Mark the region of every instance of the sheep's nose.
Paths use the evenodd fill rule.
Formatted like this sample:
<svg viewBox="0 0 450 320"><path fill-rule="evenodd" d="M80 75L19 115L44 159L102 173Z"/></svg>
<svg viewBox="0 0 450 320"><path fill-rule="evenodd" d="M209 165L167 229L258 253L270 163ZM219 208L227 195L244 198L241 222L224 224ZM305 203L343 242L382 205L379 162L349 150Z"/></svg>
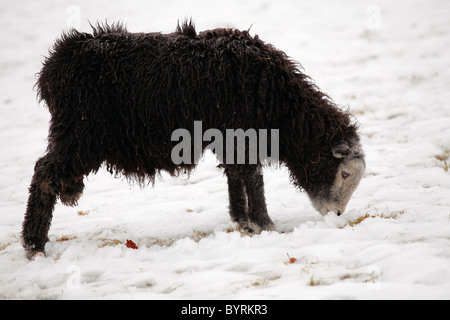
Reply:
<svg viewBox="0 0 450 320"><path fill-rule="evenodd" d="M340 216L341 214L341 212L339 211L337 211L337 216Z"/></svg>

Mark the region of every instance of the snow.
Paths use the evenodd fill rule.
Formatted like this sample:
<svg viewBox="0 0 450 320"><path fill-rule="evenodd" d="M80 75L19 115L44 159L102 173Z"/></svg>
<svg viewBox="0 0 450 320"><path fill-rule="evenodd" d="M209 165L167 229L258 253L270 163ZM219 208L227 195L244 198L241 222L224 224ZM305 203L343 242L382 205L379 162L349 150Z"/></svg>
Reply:
<svg viewBox="0 0 450 320"><path fill-rule="evenodd" d="M0 105L0 299L450 299L450 170L450 75L450 1L330 1L214 1L136 0L124 2L102 1L6 1L0 3ZM350 109L359 121L367 164L367 172L343 215L339 217L332 213L322 217L313 209L306 196L290 185L286 168L265 169L266 196L269 212L279 231L250 236L240 233L229 219L226 181L213 156L208 154L190 178L173 179L164 174L153 187L141 188L122 179L113 179L105 169L85 180L86 188L78 206L72 208L57 204L46 250L48 256L37 255L33 262L26 259L19 239L34 163L45 151L49 114L43 105L38 105L33 87L44 56L62 30L72 25L89 32L89 22L124 20L131 31L174 31L177 20L187 17L194 18L198 30L227 26L250 30L300 62L309 76L339 104ZM138 249L126 248L127 239L136 242Z"/></svg>

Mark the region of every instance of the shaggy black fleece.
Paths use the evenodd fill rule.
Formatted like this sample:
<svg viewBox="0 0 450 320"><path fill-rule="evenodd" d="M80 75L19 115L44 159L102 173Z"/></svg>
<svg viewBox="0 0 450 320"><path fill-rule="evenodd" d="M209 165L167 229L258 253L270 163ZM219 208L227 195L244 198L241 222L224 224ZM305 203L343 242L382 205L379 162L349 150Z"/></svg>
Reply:
<svg viewBox="0 0 450 320"><path fill-rule="evenodd" d="M175 165L171 160L171 150L178 142L170 141L174 129L183 128L193 131L194 121L201 120L203 129L217 128L225 134L225 129L280 129L279 161L289 169L293 184L311 194L331 186L340 160L332 156L331 148L343 142L359 141L357 128L349 114L341 110L324 94L314 84L286 54L245 31L230 29L215 29L197 33L192 23L185 23L172 34L148 33L130 33L120 24L96 26L91 35L73 30L62 35L45 61L36 85L40 99L45 101L51 114L47 153L36 162L24 224L23 236L26 249L43 252L54 206L58 196L64 204L75 205L83 190L83 177L98 170L104 162L110 171L141 182L153 182L159 171L164 170L173 175L188 172L194 168L194 164ZM229 180L231 216L237 221L260 215L265 222L256 222L262 228L270 228L271 222L266 213L262 177L259 165L223 165Z"/></svg>

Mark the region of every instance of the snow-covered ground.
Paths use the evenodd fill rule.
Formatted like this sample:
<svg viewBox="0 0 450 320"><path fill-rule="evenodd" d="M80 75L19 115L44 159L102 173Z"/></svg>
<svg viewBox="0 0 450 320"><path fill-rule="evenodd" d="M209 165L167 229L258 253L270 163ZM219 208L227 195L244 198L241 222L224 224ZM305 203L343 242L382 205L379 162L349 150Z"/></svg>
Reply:
<svg viewBox="0 0 450 320"><path fill-rule="evenodd" d="M0 238L0 299L352 299L450 299L450 123L450 1L356 1L234 1L177 1L173 0L91 1L21 1L3 0L0 5ZM247 29L276 46L301 63L306 73L340 105L350 108L359 121L367 159L367 172L342 217L331 214L323 217L314 211L305 195L290 186L286 168L265 170L266 195L269 212L280 231L251 236L239 233L229 219L226 181L212 156L208 155L189 179L173 179L165 175L154 186L142 189L122 179L113 179L105 170L88 177L85 190L78 207L56 206L46 257L38 256L31 262L27 260L20 242L20 233L34 162L45 151L49 114L45 107L37 104L33 86L43 58L62 29L71 25L90 32L89 22L124 20L131 31L173 31L179 19L193 16L198 30L224 26ZM140 247L132 250L124 244L130 239Z"/></svg>

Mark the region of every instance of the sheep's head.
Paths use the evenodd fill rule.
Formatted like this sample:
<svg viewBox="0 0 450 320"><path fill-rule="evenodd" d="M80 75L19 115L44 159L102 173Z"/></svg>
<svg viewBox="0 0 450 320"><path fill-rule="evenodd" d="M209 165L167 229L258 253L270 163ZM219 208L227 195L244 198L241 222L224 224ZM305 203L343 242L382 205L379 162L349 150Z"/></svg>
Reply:
<svg viewBox="0 0 450 320"><path fill-rule="evenodd" d="M343 213L352 195L359 183L365 171L365 165L364 154L359 142L345 143L347 142L338 145L332 148L331 152L337 166L334 171L334 179L330 179L329 183L321 185L312 192L307 192L315 209L324 215L331 211L339 215Z"/></svg>

